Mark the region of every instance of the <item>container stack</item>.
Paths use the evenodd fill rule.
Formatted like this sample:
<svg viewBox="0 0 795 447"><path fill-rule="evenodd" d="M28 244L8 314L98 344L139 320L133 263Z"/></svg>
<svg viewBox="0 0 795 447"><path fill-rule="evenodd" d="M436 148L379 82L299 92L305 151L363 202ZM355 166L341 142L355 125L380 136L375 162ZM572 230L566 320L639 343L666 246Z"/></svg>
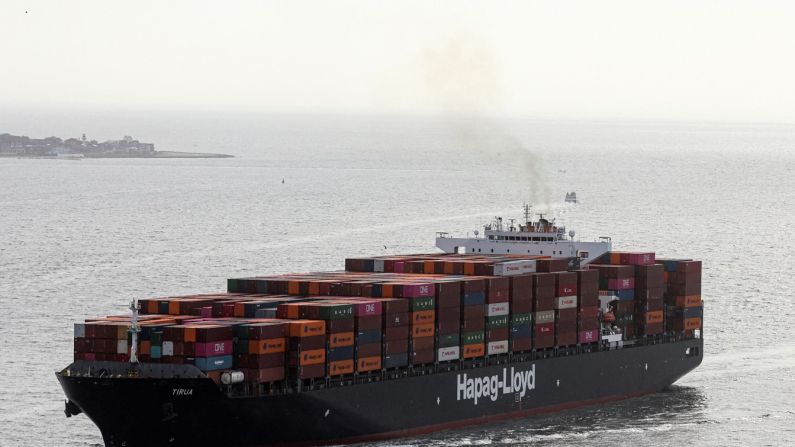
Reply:
<svg viewBox="0 0 795 447"><path fill-rule="evenodd" d="M238 345L237 366L243 371L247 381L256 384L281 381L285 379L285 374L287 323L279 321L245 324L238 327Z"/></svg>
<svg viewBox="0 0 795 447"><path fill-rule="evenodd" d="M460 284L456 281L440 281L435 284L436 333L437 335L437 355L436 357L438 362L447 362L459 360L461 355L461 305ZM446 267L450 263L444 263Z"/></svg>
<svg viewBox="0 0 795 447"><path fill-rule="evenodd" d="M485 280L481 279L467 279L460 282L461 316L461 321L460 325L462 348L462 357L466 359L477 358L482 357L486 355L485 333L486 323L486 305Z"/></svg>
<svg viewBox="0 0 795 447"><path fill-rule="evenodd" d="M325 377L326 371L326 325L324 320L299 320L290 321L287 325L288 335L288 367L286 372L287 380L293 381Z"/></svg>
<svg viewBox="0 0 795 447"><path fill-rule="evenodd" d="M577 294L579 338L579 343L582 344L594 343L599 341L599 329L600 325L599 316L600 311L599 288L599 271L591 269L575 270L577 277Z"/></svg>
<svg viewBox="0 0 795 447"><path fill-rule="evenodd" d="M409 362L413 365L419 365L435 362L435 288L433 283L422 283L408 283L402 285L402 297L408 300L409 310L409 329L410 333L409 346Z"/></svg>
<svg viewBox="0 0 795 447"><path fill-rule="evenodd" d="M555 275L551 273L538 273L533 275L534 301L534 349L538 350L555 347L555 338L556 314L555 310L556 302L556 296ZM547 268L550 266L545 266L542 268Z"/></svg>
<svg viewBox="0 0 795 447"><path fill-rule="evenodd" d="M407 299L391 298L376 298L382 305L382 319L384 331L384 349L383 366L386 370L408 366L409 362L409 303ZM379 296L381 285L375 285L374 289Z"/></svg>
<svg viewBox="0 0 795 447"><path fill-rule="evenodd" d="M578 340L577 327L578 326L577 275L575 272L557 272L555 275L555 298L556 346L562 347L577 344Z"/></svg>
<svg viewBox="0 0 795 447"><path fill-rule="evenodd" d="M658 335L663 333L664 329L664 303L663 298L664 292L664 267L660 264L644 264L635 266L636 271L635 286L636 310L637 335ZM651 254L651 261L654 262L654 253Z"/></svg>
<svg viewBox="0 0 795 447"><path fill-rule="evenodd" d="M511 315L511 341L510 350L513 352L521 352L533 350L533 299L534 295L533 290L533 276L528 275L510 277L509 299Z"/></svg>
<svg viewBox="0 0 795 447"><path fill-rule="evenodd" d="M568 260L521 256L419 255L346 259L347 271L310 273L229 279L229 292L141 300L137 353L140 361L150 363L191 364L218 382L223 372L241 371L243 380L264 392L284 381L344 378L347 374L393 373L410 365L421 368L437 363L451 370L459 360L477 362L484 357L590 344L599 340L601 294L616 298L610 305L626 339L669 332L692 338L701 326L701 262L686 260L661 260L654 265L654 253L611 252L587 269L567 271ZM76 360L103 361L128 361L131 353L131 315L120 315L75 324L74 355Z"/></svg>
<svg viewBox="0 0 795 447"><path fill-rule="evenodd" d="M486 328L486 355L492 355L505 354L509 352L509 347L510 323L511 319L509 290L510 286L510 281L508 277L502 276L490 277L485 280L486 306L485 324ZM518 261L516 267L520 273L522 261Z"/></svg>
<svg viewBox="0 0 795 447"><path fill-rule="evenodd" d="M665 297L666 311L666 330L682 333L685 338L693 338L695 329L701 329L703 312L701 294L702 261L684 260L660 260L666 270L664 274L666 287Z"/></svg>

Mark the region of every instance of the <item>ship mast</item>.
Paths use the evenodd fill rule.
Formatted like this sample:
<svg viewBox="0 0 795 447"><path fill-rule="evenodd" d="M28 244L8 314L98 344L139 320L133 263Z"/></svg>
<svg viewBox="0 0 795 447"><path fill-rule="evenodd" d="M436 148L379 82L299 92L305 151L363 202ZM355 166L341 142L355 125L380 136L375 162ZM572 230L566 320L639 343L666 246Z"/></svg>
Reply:
<svg viewBox="0 0 795 447"><path fill-rule="evenodd" d="M139 330L137 322L138 316L138 312L140 309L140 304L133 300L130 304L129 308L132 312L132 326L129 330L131 336L130 363L138 363L137 354L137 337Z"/></svg>

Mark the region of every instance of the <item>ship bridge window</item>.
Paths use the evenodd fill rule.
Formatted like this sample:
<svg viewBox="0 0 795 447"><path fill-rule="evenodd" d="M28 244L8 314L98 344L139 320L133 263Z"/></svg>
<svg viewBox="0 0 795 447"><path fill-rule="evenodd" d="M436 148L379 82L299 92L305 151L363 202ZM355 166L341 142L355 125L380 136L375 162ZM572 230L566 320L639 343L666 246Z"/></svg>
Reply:
<svg viewBox="0 0 795 447"><path fill-rule="evenodd" d="M493 235L489 235L488 238L489 240L493 240L494 238L494 236Z"/></svg>
<svg viewBox="0 0 795 447"><path fill-rule="evenodd" d="M511 241L515 241L516 239L516 237L512 236L511 236L507 238Z"/></svg>
<svg viewBox="0 0 795 447"><path fill-rule="evenodd" d="M526 237L521 237L521 241L526 241L529 239Z"/></svg>
<svg viewBox="0 0 795 447"><path fill-rule="evenodd" d="M540 241L540 238L538 237L532 237L532 241Z"/></svg>
<svg viewBox="0 0 795 447"><path fill-rule="evenodd" d="M497 239L499 240L503 240L506 238L503 236L497 236Z"/></svg>

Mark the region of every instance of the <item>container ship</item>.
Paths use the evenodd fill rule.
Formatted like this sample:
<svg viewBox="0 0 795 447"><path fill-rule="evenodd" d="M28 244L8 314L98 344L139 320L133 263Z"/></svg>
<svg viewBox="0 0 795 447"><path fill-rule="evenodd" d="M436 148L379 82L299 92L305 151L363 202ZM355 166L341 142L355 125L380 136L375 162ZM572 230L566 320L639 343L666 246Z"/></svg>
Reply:
<svg viewBox="0 0 795 447"><path fill-rule="evenodd" d="M201 447L344 444L410 436L620 400L663 390L702 363L701 261L686 259L658 259L653 252L613 252L610 237L590 242L574 241L575 234L542 217L530 222L526 211L523 225L505 224L498 218L474 237L458 238L437 232L436 243L443 253L345 258L345 270L229 279L226 293L142 299L130 304L131 313L75 323L73 363L55 374L66 395L65 416L84 414L98 426L106 446L146 447L167 446Z"/></svg>

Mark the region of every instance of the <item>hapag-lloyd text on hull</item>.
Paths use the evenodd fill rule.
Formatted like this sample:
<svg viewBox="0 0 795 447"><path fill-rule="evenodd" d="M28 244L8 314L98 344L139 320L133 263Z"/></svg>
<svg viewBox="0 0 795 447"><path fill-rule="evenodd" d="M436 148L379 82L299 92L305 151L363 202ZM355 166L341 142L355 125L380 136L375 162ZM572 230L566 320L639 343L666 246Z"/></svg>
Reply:
<svg viewBox="0 0 795 447"><path fill-rule="evenodd" d="M501 379L499 375L486 376L473 378L468 378L466 373L457 375L457 400L466 400L473 399L476 406L480 398L489 398L493 401L496 401L500 394L518 393L520 398L524 397L527 391L535 389L535 365L533 364L529 370L525 370L515 371L515 367L507 368L503 368Z"/></svg>

